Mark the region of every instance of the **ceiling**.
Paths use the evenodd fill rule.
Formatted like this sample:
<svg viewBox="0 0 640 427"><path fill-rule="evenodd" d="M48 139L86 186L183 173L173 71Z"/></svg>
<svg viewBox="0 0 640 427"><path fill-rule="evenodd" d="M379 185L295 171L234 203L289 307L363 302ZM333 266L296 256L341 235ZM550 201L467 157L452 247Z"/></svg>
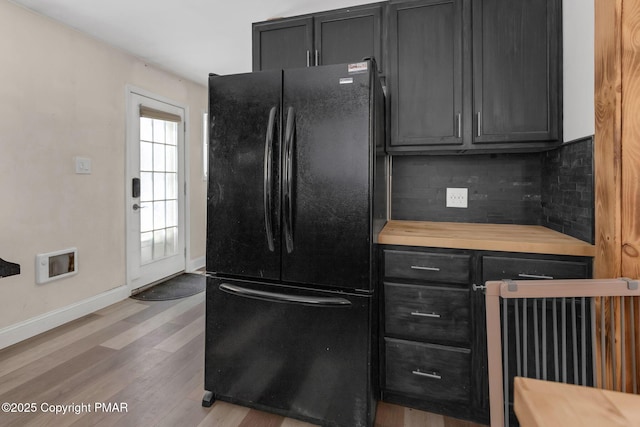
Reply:
<svg viewBox="0 0 640 427"><path fill-rule="evenodd" d="M144 61L204 85L209 73L227 74L251 71L251 23L278 17L286 17L368 3L372 0L147 0L118 0L98 1L76 0L9 0L14 3L46 16L132 54Z"/></svg>

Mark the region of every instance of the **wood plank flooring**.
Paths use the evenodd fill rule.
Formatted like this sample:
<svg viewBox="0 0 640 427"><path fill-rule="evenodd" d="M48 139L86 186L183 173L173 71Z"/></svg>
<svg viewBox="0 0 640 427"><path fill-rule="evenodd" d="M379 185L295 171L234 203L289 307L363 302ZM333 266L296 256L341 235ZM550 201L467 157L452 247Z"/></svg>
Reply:
<svg viewBox="0 0 640 427"><path fill-rule="evenodd" d="M0 351L0 403L12 403L15 413L0 410L0 426L130 426L141 427L152 426L279 427L305 427L311 424L219 401L210 408L202 408L204 355L204 292L188 298L170 301L152 302L128 299L53 330ZM477 427L473 423L380 402L376 417L375 427Z"/></svg>

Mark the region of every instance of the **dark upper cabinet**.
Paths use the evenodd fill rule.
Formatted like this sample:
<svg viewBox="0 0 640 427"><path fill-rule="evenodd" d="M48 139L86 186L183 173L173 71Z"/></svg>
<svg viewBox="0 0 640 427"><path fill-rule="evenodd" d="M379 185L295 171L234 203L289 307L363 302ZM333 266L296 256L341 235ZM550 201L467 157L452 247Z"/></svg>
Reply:
<svg viewBox="0 0 640 427"><path fill-rule="evenodd" d="M479 143L534 141L553 141L559 138L560 55L559 55L561 8L560 2L556 0L537 1L484 0L473 2L473 75L475 127L473 141Z"/></svg>
<svg viewBox="0 0 640 427"><path fill-rule="evenodd" d="M424 0L389 5L389 44L391 123L392 132L390 148L433 146L460 146L463 142L462 131L463 121L463 45L462 0Z"/></svg>
<svg viewBox="0 0 640 427"><path fill-rule="evenodd" d="M375 57L380 72L383 64L382 56L381 5L371 6L321 14L314 16L314 65L321 65L338 64L359 61L364 58Z"/></svg>
<svg viewBox="0 0 640 427"><path fill-rule="evenodd" d="M524 1L501 0L419 0L391 4L389 11L389 48L391 127L388 151L395 153L445 152L482 150L505 151L537 150L548 148L560 142L561 86L561 59L560 46L561 8L559 0Z"/></svg>
<svg viewBox="0 0 640 427"><path fill-rule="evenodd" d="M369 5L327 12L295 18L261 22L253 25L253 71L277 68L288 68L356 62L369 57L375 57L380 72L382 69L382 7L379 3Z"/></svg>
<svg viewBox="0 0 640 427"><path fill-rule="evenodd" d="M274 69L295 68L308 66L312 63L313 37L313 19L309 17L276 20L253 24L253 71Z"/></svg>

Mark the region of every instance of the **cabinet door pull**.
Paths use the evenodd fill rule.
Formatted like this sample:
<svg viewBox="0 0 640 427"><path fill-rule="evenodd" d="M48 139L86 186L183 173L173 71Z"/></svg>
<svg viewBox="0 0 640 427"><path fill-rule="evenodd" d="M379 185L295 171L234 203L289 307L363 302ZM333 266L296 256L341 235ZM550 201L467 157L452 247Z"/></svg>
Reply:
<svg viewBox="0 0 640 427"><path fill-rule="evenodd" d="M477 112L476 114L477 122L477 136L480 137L481 135L481 112Z"/></svg>
<svg viewBox="0 0 640 427"><path fill-rule="evenodd" d="M413 312L412 313L411 311L411 315L414 316L424 317L435 318L440 318L441 316L440 314L434 313Z"/></svg>
<svg viewBox="0 0 640 427"><path fill-rule="evenodd" d="M306 66L309 67L310 67L311 58L311 54L309 50L307 50L306 53Z"/></svg>
<svg viewBox="0 0 640 427"><path fill-rule="evenodd" d="M411 265L411 269L421 270L436 271L440 271L440 268L434 267L427 267Z"/></svg>
<svg viewBox="0 0 640 427"><path fill-rule="evenodd" d="M315 66L321 65L319 63L319 52L316 48L315 53Z"/></svg>
<svg viewBox="0 0 640 427"><path fill-rule="evenodd" d="M456 116L456 124L457 132L456 136L457 138L461 138L461 131L462 133L461 126L461 115L459 112Z"/></svg>
<svg viewBox="0 0 640 427"><path fill-rule="evenodd" d="M442 379L441 375L440 375L435 372L432 373L422 372L418 370L414 370L413 372L412 370L412 374L425 377L439 380Z"/></svg>
<svg viewBox="0 0 640 427"><path fill-rule="evenodd" d="M550 280L554 279L554 277L545 275L535 275L529 274L522 273L518 274L518 277L524 278L535 279L550 279Z"/></svg>

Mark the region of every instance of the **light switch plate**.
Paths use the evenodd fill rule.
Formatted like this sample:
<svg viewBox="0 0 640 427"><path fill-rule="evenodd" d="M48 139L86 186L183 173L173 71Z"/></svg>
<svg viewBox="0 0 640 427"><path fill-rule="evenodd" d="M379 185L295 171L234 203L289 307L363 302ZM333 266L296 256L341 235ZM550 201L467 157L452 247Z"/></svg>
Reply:
<svg viewBox="0 0 640 427"><path fill-rule="evenodd" d="M446 188L446 207L459 208L468 208L468 188Z"/></svg>
<svg viewBox="0 0 640 427"><path fill-rule="evenodd" d="M91 174L91 159L89 158L79 157L75 157L75 173L78 174Z"/></svg>

